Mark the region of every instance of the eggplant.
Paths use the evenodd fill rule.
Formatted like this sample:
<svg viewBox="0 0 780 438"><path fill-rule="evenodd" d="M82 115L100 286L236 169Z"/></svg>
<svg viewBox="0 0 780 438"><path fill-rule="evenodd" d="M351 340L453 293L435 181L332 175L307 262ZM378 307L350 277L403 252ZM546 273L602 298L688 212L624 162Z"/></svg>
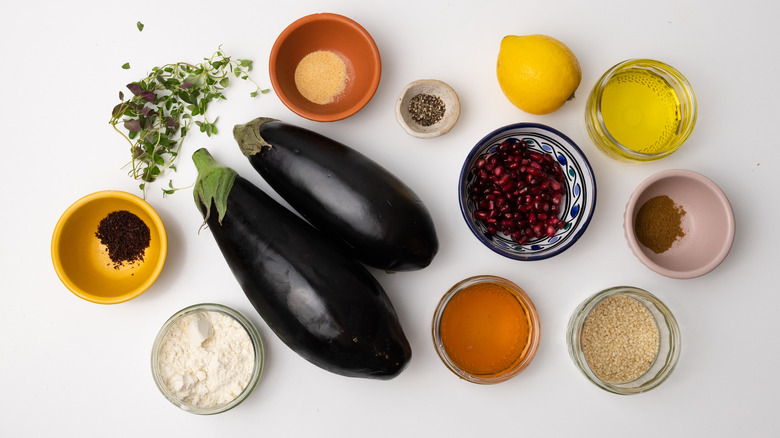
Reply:
<svg viewBox="0 0 780 438"><path fill-rule="evenodd" d="M421 200L410 188L384 168L364 155L349 147L315 132L268 118L258 118L246 124L234 126L233 134L241 150L264 180L293 208L317 228L343 244L354 257L372 267L389 271L407 271L421 269L429 265L438 251L439 244L431 215Z"/></svg>
<svg viewBox="0 0 780 438"><path fill-rule="evenodd" d="M345 376L381 379L392 379L406 367L411 357L411 349L390 299L378 282L364 266L341 250L312 226L231 169L218 164L206 149L199 149L193 156L198 172L194 193L196 203L232 272L251 303L271 329L287 346L312 363L328 371Z"/></svg>

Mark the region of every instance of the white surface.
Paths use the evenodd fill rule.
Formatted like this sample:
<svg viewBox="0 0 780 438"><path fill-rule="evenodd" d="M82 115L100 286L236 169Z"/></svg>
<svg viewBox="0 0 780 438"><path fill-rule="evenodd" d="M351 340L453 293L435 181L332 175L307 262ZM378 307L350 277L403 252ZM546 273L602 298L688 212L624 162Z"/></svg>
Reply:
<svg viewBox="0 0 780 438"><path fill-rule="evenodd" d="M776 436L780 427L777 371L780 365L776 325L780 314L780 296L775 285L778 203L773 199L778 173L778 27L779 3L772 0L731 2L664 0L647 3L613 1L352 2L335 0L326 2L50 2L7 2L2 6L3 88L3 208L0 288L3 294L0 343L0 436L245 436L276 437L523 436ZM129 156L124 141L107 123L123 84L142 78L153 65L207 57L221 44L228 55L255 59L254 79L268 87L267 58L275 38L287 24L306 14L327 11L347 15L365 26L379 45L385 69L375 98L356 116L327 125L303 120L284 107L273 93L250 99L251 86L237 81L228 92L228 100L211 108L222 134L208 138L196 132L187 138L174 184L188 187L196 175L188 156L201 145L256 184L266 187L241 154L230 134L232 126L258 116L272 116L318 131L355 147L387 167L417 191L433 214L442 246L431 267L414 273L376 274L398 310L415 355L407 369L393 381L347 379L315 368L281 343L261 320L238 287L209 232L196 233L201 220L188 189L163 199L157 185L147 197L167 226L170 247L167 264L158 282L147 293L128 303L105 307L77 299L58 281L49 258L51 231L62 212L79 197L106 188L139 193L122 168ZM598 203L593 223L573 248L551 260L529 263L504 260L480 245L460 218L455 190L462 160L476 141L495 128L523 120L548 124L571 136L588 155L598 180ZM155 388L149 368L150 347L159 328L172 313L198 302L220 302L243 312L257 325L266 343L268 360L262 381L248 400L232 411L213 417L197 417L174 408ZM568 356L563 332L575 306L596 291L623 283L644 288L660 297L674 312L681 327L684 348L677 368L665 384L647 393L623 398L604 392L583 378ZM716 271L692 281L671 280L653 273L632 256L622 234L622 211L633 189L650 174L673 167L699 171L719 184L734 204L738 232L731 254ZM521 285L534 300L542 320L542 342L536 359L523 374L498 386L479 386L456 379L438 359L431 343L430 324L436 302L453 283L473 274L499 274ZM613 64L633 56L664 60L684 73L695 88L700 109L696 131L680 151L654 164L626 164L611 160L596 150L584 132L583 110L590 87ZM515 109L502 95L495 77L495 58L503 35L541 33L560 38L577 54L584 74L576 99L552 115L534 117ZM400 90L412 79L439 78L458 91L463 109L457 127L440 138L420 140L407 135L394 120L393 107Z"/></svg>

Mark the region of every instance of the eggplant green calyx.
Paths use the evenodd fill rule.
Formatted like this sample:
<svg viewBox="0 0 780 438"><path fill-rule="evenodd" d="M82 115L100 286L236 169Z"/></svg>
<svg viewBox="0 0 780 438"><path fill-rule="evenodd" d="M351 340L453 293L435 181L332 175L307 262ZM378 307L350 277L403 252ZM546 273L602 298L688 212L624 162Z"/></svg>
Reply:
<svg viewBox="0 0 780 438"><path fill-rule="evenodd" d="M192 158L198 171L198 174L193 191L196 204L200 209L200 203L206 207L206 212L204 216L204 224L210 216L212 200L217 209L219 223L221 224L227 209L227 200L237 175L235 171L216 162L209 152L205 148L201 148L194 153Z"/></svg>
<svg viewBox="0 0 780 438"><path fill-rule="evenodd" d="M240 124L233 127L233 135L239 146L243 154L248 157L261 151L263 147L272 147L269 143L265 141L260 134L260 128L264 123L279 121L273 118L261 117L253 120L245 124Z"/></svg>

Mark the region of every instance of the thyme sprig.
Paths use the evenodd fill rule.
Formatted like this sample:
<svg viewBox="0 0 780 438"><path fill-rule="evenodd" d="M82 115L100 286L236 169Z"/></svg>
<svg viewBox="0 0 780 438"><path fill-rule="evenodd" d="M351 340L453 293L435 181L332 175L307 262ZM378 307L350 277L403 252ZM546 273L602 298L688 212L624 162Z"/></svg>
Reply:
<svg viewBox="0 0 780 438"><path fill-rule="evenodd" d="M145 196L148 184L154 181L169 169L176 172L175 162L184 139L194 123L207 137L218 133L217 125L218 117L211 120L206 117L207 106L213 101L226 99L223 93L233 77L250 81L257 88L249 94L253 97L270 90L260 88L249 76L253 61L245 59L233 59L225 55L220 47L210 58L204 58L204 62L195 65L183 62L154 67L147 77L126 86L132 95L126 100L123 91L119 92L120 103L113 108L110 125L130 143L132 159L127 165L131 167L129 175L140 182L139 187ZM169 182L169 189L163 189L164 194L172 194L177 190ZM127 133L120 130L118 125L122 126Z"/></svg>

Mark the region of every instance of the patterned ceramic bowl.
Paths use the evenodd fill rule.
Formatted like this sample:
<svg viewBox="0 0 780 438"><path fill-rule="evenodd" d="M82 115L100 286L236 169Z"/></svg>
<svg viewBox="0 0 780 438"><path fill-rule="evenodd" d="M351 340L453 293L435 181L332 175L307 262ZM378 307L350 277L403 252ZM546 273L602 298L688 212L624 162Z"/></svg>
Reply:
<svg viewBox="0 0 780 438"><path fill-rule="evenodd" d="M461 212L467 224L478 240L495 252L511 259L527 261L547 259L564 251L574 244L585 231L593 215L596 199L596 182L588 160L576 144L562 133L545 125L532 123L518 123L500 128L490 133L477 143L468 155L461 170L459 186L459 197ZM502 144L523 142L533 160L522 159L519 165L511 165L523 173L510 179L517 184L511 188L504 184L502 193L495 193L494 198L500 197L505 199L485 199L487 194L479 193L479 180L484 178L482 164L494 156L498 156ZM543 163L543 169L551 170L551 166L560 166L563 195L549 200L549 192L545 186L540 190L528 191L544 183L549 174L545 172L535 177L525 173L526 165L535 159ZM508 234L501 230L502 224L514 220L515 226L508 224L506 229L516 230ZM486 219L485 212L494 209L499 210ZM500 173L510 172L504 168ZM499 171L491 169L494 174Z"/></svg>

